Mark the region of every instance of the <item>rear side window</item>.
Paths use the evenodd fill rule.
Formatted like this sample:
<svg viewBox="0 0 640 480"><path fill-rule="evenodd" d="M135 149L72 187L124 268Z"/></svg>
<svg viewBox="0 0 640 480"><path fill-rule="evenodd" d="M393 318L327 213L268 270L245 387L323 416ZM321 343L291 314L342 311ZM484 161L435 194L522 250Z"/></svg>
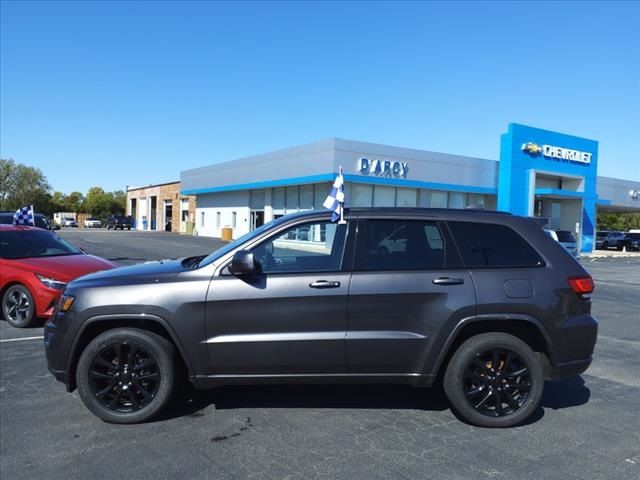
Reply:
<svg viewBox="0 0 640 480"><path fill-rule="evenodd" d="M423 270L444 268L444 240L436 223L427 221L397 220L367 220L364 228L357 234L365 236L359 242L355 265L356 270L376 271L395 270Z"/></svg>
<svg viewBox="0 0 640 480"><path fill-rule="evenodd" d="M559 242L576 243L577 241L575 237L572 232L568 231L557 231L558 240Z"/></svg>
<svg viewBox="0 0 640 480"><path fill-rule="evenodd" d="M534 248L512 229L503 225L469 222L448 222L449 227L453 235L465 265L470 268L487 267L528 267L545 265Z"/></svg>

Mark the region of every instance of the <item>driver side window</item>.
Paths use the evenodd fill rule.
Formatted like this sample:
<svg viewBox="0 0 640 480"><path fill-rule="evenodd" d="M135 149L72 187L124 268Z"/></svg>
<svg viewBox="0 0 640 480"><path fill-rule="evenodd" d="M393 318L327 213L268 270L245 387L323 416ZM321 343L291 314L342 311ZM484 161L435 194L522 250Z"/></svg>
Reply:
<svg viewBox="0 0 640 480"><path fill-rule="evenodd" d="M324 221L297 225L255 247L252 251L256 260L260 265L263 273L295 273L340 271L346 235L346 226Z"/></svg>

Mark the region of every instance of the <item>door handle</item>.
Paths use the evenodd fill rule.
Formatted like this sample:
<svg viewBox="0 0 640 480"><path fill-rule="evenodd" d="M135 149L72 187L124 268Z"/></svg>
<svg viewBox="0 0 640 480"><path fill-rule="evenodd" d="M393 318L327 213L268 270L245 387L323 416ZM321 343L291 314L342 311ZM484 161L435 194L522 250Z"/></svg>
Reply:
<svg viewBox="0 0 640 480"><path fill-rule="evenodd" d="M436 285L459 285L464 284L464 279L460 278L440 277L433 280L432 283Z"/></svg>
<svg viewBox="0 0 640 480"><path fill-rule="evenodd" d="M336 281L319 280L309 284L309 287L314 288L322 289L333 288L337 288L341 286L340 282Z"/></svg>

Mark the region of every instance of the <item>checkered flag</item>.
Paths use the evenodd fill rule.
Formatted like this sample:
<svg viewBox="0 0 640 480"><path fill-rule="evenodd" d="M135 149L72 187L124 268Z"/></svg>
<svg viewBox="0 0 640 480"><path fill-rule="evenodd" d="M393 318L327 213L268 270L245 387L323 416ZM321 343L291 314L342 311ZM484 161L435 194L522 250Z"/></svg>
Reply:
<svg viewBox="0 0 640 480"><path fill-rule="evenodd" d="M324 207L332 211L331 221L335 222L339 220L340 224L346 223L343 218L344 200L345 202L344 189L344 179L342 173L342 167L340 167L339 173L333 184L332 188L323 204Z"/></svg>
<svg viewBox="0 0 640 480"><path fill-rule="evenodd" d="M33 206L31 205L29 206L24 206L17 210L14 215L13 220L14 225L35 225L34 220Z"/></svg>

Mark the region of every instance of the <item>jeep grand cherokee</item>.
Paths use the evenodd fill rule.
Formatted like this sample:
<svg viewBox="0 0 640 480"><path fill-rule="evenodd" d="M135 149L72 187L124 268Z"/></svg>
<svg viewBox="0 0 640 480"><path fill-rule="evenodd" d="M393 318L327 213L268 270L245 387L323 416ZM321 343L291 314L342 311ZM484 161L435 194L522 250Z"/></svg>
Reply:
<svg viewBox="0 0 640 480"><path fill-rule="evenodd" d="M440 375L452 406L468 423L490 427L508 427L525 421L540 405L545 379L555 380L584 372L590 364L596 339L597 323L591 313L592 279L577 261L532 219L483 210L399 209L347 209L344 224L331 223L326 212L305 212L282 217L206 256L127 267L85 276L69 284L44 332L49 370L72 391L76 386L85 405L102 420L118 423L141 422L155 416L169 401L180 371L186 370L195 388L208 388L230 383L299 382L389 382L429 388Z"/></svg>

